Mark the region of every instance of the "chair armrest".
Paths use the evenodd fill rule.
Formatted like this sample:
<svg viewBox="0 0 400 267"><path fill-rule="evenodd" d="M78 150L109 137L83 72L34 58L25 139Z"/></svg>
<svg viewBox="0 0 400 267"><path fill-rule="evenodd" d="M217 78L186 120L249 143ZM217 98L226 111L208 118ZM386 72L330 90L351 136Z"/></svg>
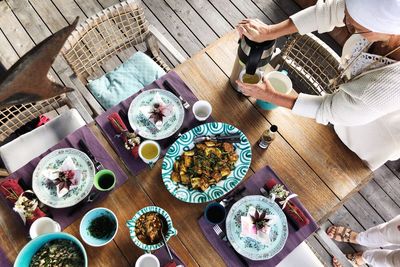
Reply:
<svg viewBox="0 0 400 267"><path fill-rule="evenodd" d="M83 97L87 102L94 113L93 117L94 117L101 114L105 111L104 109L85 86L82 83L75 74L70 75L70 79L72 82L82 95Z"/></svg>
<svg viewBox="0 0 400 267"><path fill-rule="evenodd" d="M71 92L67 93L67 97L70 103L70 106L73 108L77 109L80 114L87 124L88 124L94 121L91 115L82 103L82 102L77 95L77 93L73 91L74 92Z"/></svg>
<svg viewBox="0 0 400 267"><path fill-rule="evenodd" d="M152 25L149 25L149 30L154 36L161 45L169 51L172 55L179 63L183 63L186 59L167 39Z"/></svg>

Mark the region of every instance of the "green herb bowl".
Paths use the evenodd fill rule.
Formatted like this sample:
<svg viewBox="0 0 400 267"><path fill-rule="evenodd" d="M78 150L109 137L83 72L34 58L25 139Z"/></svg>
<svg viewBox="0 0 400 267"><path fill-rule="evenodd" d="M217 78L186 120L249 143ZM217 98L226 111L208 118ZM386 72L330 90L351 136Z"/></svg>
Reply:
<svg viewBox="0 0 400 267"><path fill-rule="evenodd" d="M88 211L82 219L80 225L80 235L84 242L89 245L94 247L98 247L103 246L112 241L117 233L118 227L118 220L115 214L110 210L106 208L100 207ZM90 233L89 228L94 219L98 218L101 216L106 216L114 222L116 227L108 233L108 236L100 239L95 237Z"/></svg>
<svg viewBox="0 0 400 267"><path fill-rule="evenodd" d="M14 263L14 267L29 267L33 256L39 249L43 247L46 243L56 239L63 239L70 240L80 248L82 252L84 260L84 267L88 267L88 260L87 255L85 249L80 241L76 238L70 234L61 232L51 233L41 235L35 238L26 244L19 253Z"/></svg>

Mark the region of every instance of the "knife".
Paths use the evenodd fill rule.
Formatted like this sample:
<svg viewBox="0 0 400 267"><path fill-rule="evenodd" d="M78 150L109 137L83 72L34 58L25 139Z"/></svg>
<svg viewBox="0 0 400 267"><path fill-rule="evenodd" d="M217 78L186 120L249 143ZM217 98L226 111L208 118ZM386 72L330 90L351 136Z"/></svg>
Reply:
<svg viewBox="0 0 400 267"><path fill-rule="evenodd" d="M246 189L246 187L242 187L229 194L228 195L228 196L220 201L219 204L220 204L225 207L226 207L233 201L234 201L237 196L242 194Z"/></svg>
<svg viewBox="0 0 400 267"><path fill-rule="evenodd" d="M85 154L87 154L92 161L97 172L104 168L102 164L96 159L87 146L85 142L81 139L80 139L78 144L79 146Z"/></svg>
<svg viewBox="0 0 400 267"><path fill-rule="evenodd" d="M68 215L68 217L70 217L75 214L78 210L82 209L85 205L93 202L99 197L100 193L101 192L96 191L94 191L90 193L89 194L85 200L83 200L74 206L72 208L69 212Z"/></svg>
<svg viewBox="0 0 400 267"><path fill-rule="evenodd" d="M237 135L223 136L208 136L204 135L195 137L193 141L195 143L200 143L206 141L224 142L231 143L240 143L241 141L240 136L238 133Z"/></svg>
<svg viewBox="0 0 400 267"><path fill-rule="evenodd" d="M170 91L178 97L182 103L185 109L189 109L190 108L190 104L184 99L183 98L172 85L169 81L170 80L165 80L163 83L163 85L166 89Z"/></svg>

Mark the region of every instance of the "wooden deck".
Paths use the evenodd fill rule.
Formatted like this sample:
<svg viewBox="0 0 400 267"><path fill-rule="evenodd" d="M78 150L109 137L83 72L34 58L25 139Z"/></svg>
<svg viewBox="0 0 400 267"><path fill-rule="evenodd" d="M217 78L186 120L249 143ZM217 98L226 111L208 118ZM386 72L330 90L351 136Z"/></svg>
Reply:
<svg viewBox="0 0 400 267"><path fill-rule="evenodd" d="M241 19L248 17L258 18L267 23L275 23L283 20L300 9L292 0L254 0L250 1L234 0L143 0L147 18L185 57L189 57L234 28ZM117 3L119 0L6 0L0 2L0 61L7 69L20 57L45 38L73 21L77 15L83 20L104 8ZM354 229L360 231L388 220L400 213L400 161L387 164L375 172L375 178L350 200L333 216L329 219L329 223L349 225ZM63 59L58 58L55 63L51 72L58 82L74 87L69 77L71 71ZM321 241L316 237L312 237L307 241L330 267L331 257ZM323 34L322 39L332 46L336 51L340 51L339 46L335 44L329 36ZM348 252L361 249L355 246L339 244L343 251ZM165 52L163 57L172 66L178 65L172 56ZM114 65L110 65L105 71L112 69Z"/></svg>

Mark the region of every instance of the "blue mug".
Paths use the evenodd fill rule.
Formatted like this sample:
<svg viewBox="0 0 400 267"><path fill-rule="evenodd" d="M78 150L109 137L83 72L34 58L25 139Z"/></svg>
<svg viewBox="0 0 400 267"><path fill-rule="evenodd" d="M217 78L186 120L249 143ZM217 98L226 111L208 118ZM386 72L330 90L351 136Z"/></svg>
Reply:
<svg viewBox="0 0 400 267"><path fill-rule="evenodd" d="M226 216L226 211L225 207L220 204L216 202L212 202L207 205L204 212L204 216L207 222L211 223L212 224L217 224L221 223L225 220Z"/></svg>
<svg viewBox="0 0 400 267"><path fill-rule="evenodd" d="M288 75L288 73L285 69L281 71L274 71L267 73L264 77L265 79L269 79L271 83L272 83L270 79L274 80L279 80L282 86L283 87L274 87L274 89L283 93L288 94L291 92L292 88L292 83L290 79L287 75ZM266 101L260 100L258 99L256 102L257 106L264 110L272 110L278 107L276 105Z"/></svg>

